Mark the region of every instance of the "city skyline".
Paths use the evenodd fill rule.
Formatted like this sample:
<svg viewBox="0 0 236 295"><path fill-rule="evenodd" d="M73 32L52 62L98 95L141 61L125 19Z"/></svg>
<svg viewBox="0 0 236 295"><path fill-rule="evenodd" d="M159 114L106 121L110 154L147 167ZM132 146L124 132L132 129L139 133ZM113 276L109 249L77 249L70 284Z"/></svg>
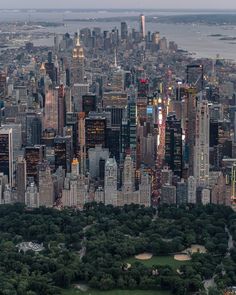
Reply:
<svg viewBox="0 0 236 295"><path fill-rule="evenodd" d="M81 0L75 0L61 1L51 0L49 5L48 1L44 0L36 3L29 0L21 0L19 5L19 1L14 0L10 0L5 3L0 3L0 9L44 9L46 8L51 9L55 8L60 9L99 9L138 9L215 9L225 9L223 10L232 9L236 9L236 5L234 1L230 0L227 0L223 2L219 0L214 1L214 6L212 1L206 1L200 0L197 2L189 4L189 1L185 0L168 0L163 3L152 0L148 0L144 3L140 0L133 0L127 3L128 2L124 0L120 0L119 3L113 1L105 0L100 1L94 0L90 0L85 2Z"/></svg>

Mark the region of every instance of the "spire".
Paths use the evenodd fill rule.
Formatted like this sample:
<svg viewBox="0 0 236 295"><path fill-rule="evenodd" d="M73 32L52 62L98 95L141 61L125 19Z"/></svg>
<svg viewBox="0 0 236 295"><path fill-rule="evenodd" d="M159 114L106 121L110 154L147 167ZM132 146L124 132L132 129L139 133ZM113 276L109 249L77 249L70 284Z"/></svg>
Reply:
<svg viewBox="0 0 236 295"><path fill-rule="evenodd" d="M76 41L76 47L80 47L81 46L80 41L80 40L79 33Z"/></svg>

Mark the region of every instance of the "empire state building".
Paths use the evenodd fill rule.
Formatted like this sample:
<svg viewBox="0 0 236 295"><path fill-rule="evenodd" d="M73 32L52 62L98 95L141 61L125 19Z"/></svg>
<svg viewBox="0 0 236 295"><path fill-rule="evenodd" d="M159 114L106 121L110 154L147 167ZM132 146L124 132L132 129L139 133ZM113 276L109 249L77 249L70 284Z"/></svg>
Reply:
<svg viewBox="0 0 236 295"><path fill-rule="evenodd" d="M79 37L78 36L75 48L73 49L72 56L72 83L75 84L84 83L84 64L85 60L84 51L83 47L81 46Z"/></svg>

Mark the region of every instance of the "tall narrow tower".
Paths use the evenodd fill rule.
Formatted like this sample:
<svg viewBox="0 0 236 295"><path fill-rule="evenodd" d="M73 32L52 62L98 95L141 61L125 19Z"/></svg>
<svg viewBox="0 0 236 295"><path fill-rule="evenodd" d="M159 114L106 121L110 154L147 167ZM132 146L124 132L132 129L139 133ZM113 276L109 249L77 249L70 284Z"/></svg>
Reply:
<svg viewBox="0 0 236 295"><path fill-rule="evenodd" d="M82 83L84 83L84 60L85 62L84 50L80 43L80 40L78 36L75 48L73 49L72 58L72 80L73 84Z"/></svg>
<svg viewBox="0 0 236 295"><path fill-rule="evenodd" d="M117 206L117 164L115 158L109 158L106 163L105 166L105 183L104 187L105 197L105 204L108 205L110 204L114 206Z"/></svg>
<svg viewBox="0 0 236 295"><path fill-rule="evenodd" d="M127 155L124 162L123 177L123 191L126 193L130 193L134 191L134 164L130 155Z"/></svg>
<svg viewBox="0 0 236 295"><path fill-rule="evenodd" d="M145 17L142 13L140 16L140 33L142 40L145 40L146 34L146 32L145 29L146 31L145 26Z"/></svg>
<svg viewBox="0 0 236 295"><path fill-rule="evenodd" d="M8 178L9 184L11 188L13 185L13 144L12 129L10 128L0 127L0 172L4 173Z"/></svg>
<svg viewBox="0 0 236 295"><path fill-rule="evenodd" d="M194 176L196 180L198 186L207 186L209 181L209 110L208 101L197 101L196 118L196 131L195 135L194 158Z"/></svg>
<svg viewBox="0 0 236 295"><path fill-rule="evenodd" d="M52 85L51 84L49 88L46 92L45 99L45 106L43 122L43 126L44 130L47 129L54 129L57 133L58 131L58 89L53 89Z"/></svg>
<svg viewBox="0 0 236 295"><path fill-rule="evenodd" d="M170 115L169 115L166 121L165 142L166 142L165 147L165 162L174 173L174 174L179 176L181 179L182 175L182 134L181 121L177 119L175 114L174 113Z"/></svg>
<svg viewBox="0 0 236 295"><path fill-rule="evenodd" d="M39 170L39 202L40 206L52 207L54 202L54 190L52 177L50 167L48 163L46 162L44 162L40 164L38 168Z"/></svg>
<svg viewBox="0 0 236 295"><path fill-rule="evenodd" d="M25 181L27 180L26 173L26 162L24 158L23 157L19 157L17 158L16 167L16 180L17 194L17 198L18 202L23 203L25 203L25 195L27 182Z"/></svg>

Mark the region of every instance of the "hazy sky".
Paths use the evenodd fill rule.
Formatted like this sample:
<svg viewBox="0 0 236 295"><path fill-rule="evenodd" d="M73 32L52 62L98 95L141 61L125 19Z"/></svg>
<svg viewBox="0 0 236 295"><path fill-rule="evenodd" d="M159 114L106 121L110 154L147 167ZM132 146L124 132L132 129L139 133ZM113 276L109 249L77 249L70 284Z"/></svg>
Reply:
<svg viewBox="0 0 236 295"><path fill-rule="evenodd" d="M187 8L185 9L192 8L223 9L236 9L236 0L177 0L0 0L0 9L13 8L13 9L22 8L157 8L155 9L162 8Z"/></svg>

